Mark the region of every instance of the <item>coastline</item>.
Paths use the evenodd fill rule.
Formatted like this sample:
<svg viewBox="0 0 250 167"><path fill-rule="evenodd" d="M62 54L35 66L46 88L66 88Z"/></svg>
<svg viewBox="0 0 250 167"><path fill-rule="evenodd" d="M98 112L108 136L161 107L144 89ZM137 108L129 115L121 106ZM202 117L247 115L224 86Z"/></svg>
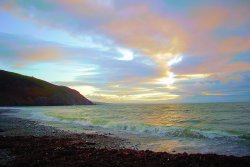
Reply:
<svg viewBox="0 0 250 167"><path fill-rule="evenodd" d="M240 157L211 154L189 154L185 153L179 154L172 154L164 152L140 151L133 149L133 146L128 140L111 136L112 135L86 134L82 133L78 134L62 130L49 126L42 125L35 121L7 116L1 113L10 112L10 110L0 110L0 139L1 143L0 148L0 165L3 166L85 166L165 166L244 166L250 166L250 157Z"/></svg>

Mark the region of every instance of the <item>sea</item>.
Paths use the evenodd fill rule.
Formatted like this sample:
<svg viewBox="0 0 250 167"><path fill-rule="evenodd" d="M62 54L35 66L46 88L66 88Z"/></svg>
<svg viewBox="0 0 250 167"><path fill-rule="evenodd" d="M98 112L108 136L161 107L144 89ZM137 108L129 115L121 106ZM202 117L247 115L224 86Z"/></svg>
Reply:
<svg viewBox="0 0 250 167"><path fill-rule="evenodd" d="M197 104L102 104L86 106L70 106L26 107L12 107L9 109L15 109L21 112L10 113L10 115L17 117L40 121L41 123L74 132L79 133L83 132L88 133L111 134L120 137L129 139L133 143L135 149L159 151L165 151L171 153L213 153L225 155L246 156L250 156L250 103L202 103Z"/></svg>

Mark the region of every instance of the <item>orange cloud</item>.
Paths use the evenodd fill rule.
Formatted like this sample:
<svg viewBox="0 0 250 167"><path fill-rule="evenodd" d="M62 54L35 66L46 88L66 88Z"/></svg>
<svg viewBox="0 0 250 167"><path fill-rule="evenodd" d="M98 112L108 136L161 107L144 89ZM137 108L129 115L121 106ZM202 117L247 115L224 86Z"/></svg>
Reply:
<svg viewBox="0 0 250 167"><path fill-rule="evenodd" d="M249 7L245 6L235 6L233 9L229 7L223 6L212 6L214 7L208 6L210 7L203 7L191 13L192 20L191 21L193 25L196 29L202 32L207 32L212 31L219 27L226 27L235 28L249 21L250 13Z"/></svg>
<svg viewBox="0 0 250 167"><path fill-rule="evenodd" d="M37 49L33 49L21 51L20 56L23 58L13 66L15 67L13 68L21 69L19 68L24 68L27 64L39 62L53 61L62 60L63 58L63 52L61 50L54 48L39 48Z"/></svg>
<svg viewBox="0 0 250 167"><path fill-rule="evenodd" d="M193 20L193 26L195 26L199 31L206 32L213 30L219 26L222 25L229 15L228 10L222 7L210 7L208 8L203 8L199 10L192 13Z"/></svg>
<svg viewBox="0 0 250 167"><path fill-rule="evenodd" d="M122 44L125 44L127 47L137 49L148 56L154 57L154 55L160 54L164 55L164 53L171 53L173 54L182 52L185 48L187 43L185 31L182 28L182 27L173 21L166 18L163 18L152 13L143 13L138 16L132 17L134 18L129 18L121 19L113 21L107 25L105 25L104 29L105 33L111 36L116 40Z"/></svg>
<svg viewBox="0 0 250 167"><path fill-rule="evenodd" d="M225 94L213 92L202 92L199 94L209 96L223 96L227 94Z"/></svg>
<svg viewBox="0 0 250 167"><path fill-rule="evenodd" d="M58 60L62 59L62 51L58 50L60 49L50 48L41 48L31 51L29 51L25 53L23 53L24 55L25 60L30 61L45 61L50 60L48 61L54 60Z"/></svg>
<svg viewBox="0 0 250 167"><path fill-rule="evenodd" d="M219 55L226 59L230 59L233 54L250 49L250 43L249 45L250 38L248 37L233 36L227 32L228 37L221 37L214 33L218 28L222 29L223 27L229 31L236 31L240 26L244 26L244 24L249 23L250 11L248 6L235 6L232 10L232 7L228 6L204 6L197 10L194 10L191 14L186 17L189 19L188 25L189 29L188 34L190 44L186 52L192 55L208 55L211 57Z"/></svg>
<svg viewBox="0 0 250 167"><path fill-rule="evenodd" d="M181 25L171 19L167 17L163 17L157 14L150 9L146 6L142 5L137 6L129 7L122 11L119 18L117 18L103 26L102 27L103 32L120 44L139 52L148 57L156 63L158 67L159 76L167 77L171 74L170 71L170 66L168 62L177 57L178 54L182 53L186 50L188 43L188 35Z"/></svg>
<svg viewBox="0 0 250 167"><path fill-rule="evenodd" d="M232 54L247 50L250 50L250 38L248 37L233 37L225 39L218 45L217 49L218 51L218 53L227 54Z"/></svg>
<svg viewBox="0 0 250 167"><path fill-rule="evenodd" d="M189 74L204 73L202 74L209 73L212 77L212 75L217 74L226 74L234 72L246 71L250 70L250 63L244 62L228 62L220 61L220 59L219 58L216 62L216 57L215 59L211 59L198 65L191 67L187 68L189 69L176 70L177 73L184 74Z"/></svg>

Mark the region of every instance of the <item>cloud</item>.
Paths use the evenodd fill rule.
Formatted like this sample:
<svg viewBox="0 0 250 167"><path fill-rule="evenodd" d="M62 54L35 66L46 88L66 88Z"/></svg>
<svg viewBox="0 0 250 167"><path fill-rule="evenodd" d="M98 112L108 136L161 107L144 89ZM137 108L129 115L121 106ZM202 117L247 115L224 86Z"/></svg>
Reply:
<svg viewBox="0 0 250 167"><path fill-rule="evenodd" d="M224 96L225 94L213 92L201 92L201 95L212 96Z"/></svg>
<svg viewBox="0 0 250 167"><path fill-rule="evenodd" d="M109 1L107 4L99 1L92 1L84 0L86 1L75 0L73 1L55 1L51 3L49 1L45 1L41 4L33 1L13 1L5 1L3 8L19 16L26 15L28 19L30 19L37 23L66 30L74 34L83 35L87 32L90 33L102 33L123 46L136 49L140 52L154 59L158 64L164 68L164 74L165 76L167 65L162 61L167 61L173 57L169 57L169 53L173 54L182 52L182 50L185 46L185 42L183 38L185 38L185 34L179 25L169 18L163 17L154 12L145 5L139 5L134 7L132 4L126 4L127 6L122 7L124 10L118 10L113 7L118 4L113 1ZM151 22L155 22L152 24L147 24ZM129 34L123 34L127 32ZM159 32L156 35L155 32ZM146 19L141 19L145 17Z"/></svg>
<svg viewBox="0 0 250 167"><path fill-rule="evenodd" d="M174 58L176 54L182 53L185 49L186 45L186 34L179 25L169 18L160 16L146 8L142 10L140 6L134 9L130 9L134 14L133 16L120 18L109 23L103 26L103 30L105 34L112 37L115 41L129 48L136 50L152 59L159 66L159 70L165 75L169 67L167 62ZM138 8L142 13L133 12L135 10L136 12Z"/></svg>
<svg viewBox="0 0 250 167"><path fill-rule="evenodd" d="M120 49L118 46L117 51L121 53L122 57L118 58L118 60L122 60L129 61L134 59L134 53L131 51L127 49L121 48Z"/></svg>
<svg viewBox="0 0 250 167"><path fill-rule="evenodd" d="M192 20L193 24L196 28L198 30L202 32L208 32L213 31L220 27L222 27L234 29L248 22L249 22L249 18L250 14L248 7L249 6L230 6L220 5L214 6L216 5L212 6L205 6L197 10L194 10L191 14L193 18Z"/></svg>
<svg viewBox="0 0 250 167"><path fill-rule="evenodd" d="M115 49L107 50L97 50L94 48L86 48L74 47L56 43L43 41L29 37L0 33L1 38L0 43L4 44L1 50L12 50L11 57L10 57L7 52L1 52L0 56L0 60L10 67L11 70L18 71L32 70L36 75L34 76L45 80L52 79L53 83L61 85L65 85L78 90L89 97L94 97L94 100L100 101L105 96L110 97L111 99L113 93L119 94L119 91L124 93L119 99L127 100L128 101L138 97L139 91L138 89L136 93L134 88L132 93L128 91L133 87L139 87L140 87L143 76L147 82L147 80L155 75L155 67L144 63L145 58L141 56L137 55L130 63L117 59L121 52L115 52ZM45 70L52 70L45 75L39 73ZM128 78L132 77L138 78L133 82ZM129 87L125 81L126 80L130 81ZM65 82L62 78L68 79ZM118 87L111 87L116 84ZM145 92L140 92L140 94L145 94ZM117 101L115 97L112 101ZM127 95L124 94L127 90Z"/></svg>
<svg viewBox="0 0 250 167"><path fill-rule="evenodd" d="M82 84L93 84L98 95L93 93L91 96L101 99L106 95L109 100L118 98L123 89L131 94L125 95L121 99L134 99L142 97L161 100L168 99L158 91L164 92L172 97L181 98L179 94L187 95L185 89L190 90L190 94L207 95L199 92L217 92L216 90L207 88L208 84L219 82L219 85L226 85L233 80L239 85L238 81L244 80L243 73L250 70L250 63L241 58L235 61L239 54L250 50L250 35L248 30L242 31L242 27L249 27L250 23L249 19L250 13L245 1L211 1L207 2L191 1L186 5L180 5L180 2L163 1L121 1L109 0L105 1L97 0L58 0L52 1L46 0L42 1L22 0L2 0L0 4L0 8L18 18L34 22L38 29L42 26L50 29L63 31L80 41L84 39L90 39L83 42L79 42L77 46L72 46L20 37L6 36L0 40L0 58L9 65L20 68L36 64L48 62L56 62L61 63L78 61L82 65L89 64L95 66L94 72L89 75L77 75L72 86L77 83ZM134 94L132 88L137 88L138 95ZM110 84L118 86L109 88ZM191 85L199 86L193 89ZM221 87L212 86L217 89L221 89ZM140 88L146 88L141 93ZM104 91L109 90L112 94ZM165 98L155 98L160 96Z"/></svg>
<svg viewBox="0 0 250 167"><path fill-rule="evenodd" d="M217 50L218 52L216 53L227 54L230 56L236 53L242 52L243 51L250 50L250 36L246 37L235 37L227 38L221 41L221 43L216 47L218 48Z"/></svg>
<svg viewBox="0 0 250 167"><path fill-rule="evenodd" d="M12 62L11 66L18 68L22 68L29 64L31 64L35 62L42 62L55 61L62 60L63 58L63 53L61 47L60 49L61 46L48 42L40 42L31 38L22 37L22 36L0 33L0 37L1 37L0 41L1 47L0 59L8 64L9 61Z"/></svg>

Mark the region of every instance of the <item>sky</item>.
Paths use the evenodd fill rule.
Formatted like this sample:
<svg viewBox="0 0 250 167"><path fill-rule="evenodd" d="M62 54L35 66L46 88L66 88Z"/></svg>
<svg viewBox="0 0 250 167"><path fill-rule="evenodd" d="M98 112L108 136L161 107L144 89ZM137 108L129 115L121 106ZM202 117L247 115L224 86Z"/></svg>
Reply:
<svg viewBox="0 0 250 167"><path fill-rule="evenodd" d="M39 1L31 0L0 0L0 69L36 77L60 85L65 85L77 90L92 101L120 103L154 103L189 102L229 102L250 101L250 0L135 0L43 0Z"/></svg>

